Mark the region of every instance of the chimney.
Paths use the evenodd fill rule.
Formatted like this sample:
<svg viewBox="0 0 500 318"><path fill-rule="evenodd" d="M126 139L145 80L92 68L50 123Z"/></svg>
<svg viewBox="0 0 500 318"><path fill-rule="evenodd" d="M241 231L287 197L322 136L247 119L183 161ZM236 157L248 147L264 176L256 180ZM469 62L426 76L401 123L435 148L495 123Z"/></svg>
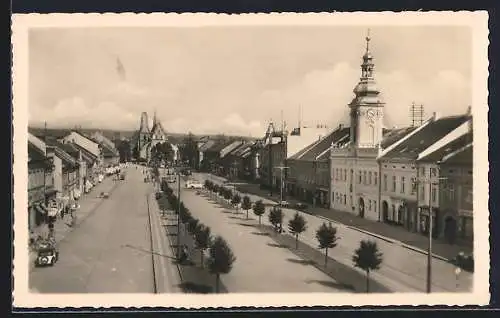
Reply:
<svg viewBox="0 0 500 318"><path fill-rule="evenodd" d="M343 124L339 124L338 129L338 130L342 130L344 128Z"/></svg>
<svg viewBox="0 0 500 318"><path fill-rule="evenodd" d="M472 107L469 105L467 109L467 114L468 116L472 116Z"/></svg>
<svg viewBox="0 0 500 318"><path fill-rule="evenodd" d="M432 120L434 121L439 119L440 115L438 112L433 112Z"/></svg>

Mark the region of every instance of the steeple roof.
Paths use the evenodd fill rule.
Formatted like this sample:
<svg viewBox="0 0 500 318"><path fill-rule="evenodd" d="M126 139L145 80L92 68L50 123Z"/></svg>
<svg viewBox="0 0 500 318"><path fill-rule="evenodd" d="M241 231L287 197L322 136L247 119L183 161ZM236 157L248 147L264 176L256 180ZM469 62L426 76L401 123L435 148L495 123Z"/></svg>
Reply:
<svg viewBox="0 0 500 318"><path fill-rule="evenodd" d="M374 66L372 53L371 53L369 44L371 39L370 34L368 29L368 34L366 38L366 50L363 56L363 61L361 65L361 75L359 83L356 86L353 91L355 95L354 99L350 103L351 106L360 105L383 105L383 101L379 95L380 93L373 75Z"/></svg>

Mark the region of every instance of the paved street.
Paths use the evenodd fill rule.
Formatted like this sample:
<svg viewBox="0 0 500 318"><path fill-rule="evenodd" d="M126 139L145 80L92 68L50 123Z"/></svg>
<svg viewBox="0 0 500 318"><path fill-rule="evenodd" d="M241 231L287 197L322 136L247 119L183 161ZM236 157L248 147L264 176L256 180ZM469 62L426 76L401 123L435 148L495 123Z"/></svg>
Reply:
<svg viewBox="0 0 500 318"><path fill-rule="evenodd" d="M36 268L30 273L30 289L45 293L154 293L153 263L151 249L151 236L150 232L147 201L146 196L151 194L152 188L151 184L143 182L142 170L128 167L126 180L122 181L105 201L59 244L60 258L54 267Z"/></svg>
<svg viewBox="0 0 500 318"><path fill-rule="evenodd" d="M243 214L227 213L227 209L222 208L214 202L209 202L205 196L196 195L194 190L181 189L181 199L190 210L192 215L211 228L213 234L223 236L228 242L237 258L232 270L229 274L221 276L224 284L230 292L347 292L338 287L334 280L311 265L305 263L286 248L277 247L273 239L267 236L259 235L258 229L250 225L255 224L255 220L246 220Z"/></svg>
<svg viewBox="0 0 500 318"><path fill-rule="evenodd" d="M384 261L380 270L372 274L373 278L395 291L402 292L410 292L425 291L426 285L426 270L427 256L417 252L354 230L337 224L338 234L341 238L336 248L329 253L338 261L352 267L352 255L362 239L368 239L376 241L384 256ZM472 274L462 271L457 281L454 271L454 266L438 259L433 259L433 292L470 291L472 287ZM312 246L318 246L315 237L315 230L326 220L319 217L302 213L308 224L308 230L299 237L302 241ZM291 209L284 209L284 228L287 228L288 220L293 217L295 211ZM272 205L272 201L253 195L248 195L253 201L261 199L265 202ZM223 178L211 177L212 182L222 183ZM205 174L197 174L197 178L204 180L209 177ZM265 214L261 219L267 223L267 209Z"/></svg>

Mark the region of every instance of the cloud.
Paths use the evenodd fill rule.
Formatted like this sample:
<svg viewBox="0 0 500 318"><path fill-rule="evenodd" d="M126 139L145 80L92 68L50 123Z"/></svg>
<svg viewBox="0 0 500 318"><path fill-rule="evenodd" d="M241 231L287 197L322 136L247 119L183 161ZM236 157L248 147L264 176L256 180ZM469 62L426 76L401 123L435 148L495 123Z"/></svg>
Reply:
<svg viewBox="0 0 500 318"><path fill-rule="evenodd" d="M134 113L128 112L121 108L112 102L101 102L94 105L89 105L82 97L74 97L61 100L49 111L43 108L30 108L30 123L41 123L47 120L48 126L63 127L79 126L91 128L109 128L116 127L116 124L134 127L138 119Z"/></svg>

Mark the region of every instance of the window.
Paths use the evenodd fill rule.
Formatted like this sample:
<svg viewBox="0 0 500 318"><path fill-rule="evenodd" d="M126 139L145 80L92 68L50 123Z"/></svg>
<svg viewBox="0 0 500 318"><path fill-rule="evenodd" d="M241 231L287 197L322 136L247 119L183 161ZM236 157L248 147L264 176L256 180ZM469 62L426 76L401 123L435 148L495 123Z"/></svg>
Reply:
<svg viewBox="0 0 500 318"><path fill-rule="evenodd" d="M396 176L393 176L392 179L392 191L395 192L396 192Z"/></svg>
<svg viewBox="0 0 500 318"><path fill-rule="evenodd" d="M353 198L351 194L350 199L350 204L352 207L353 203Z"/></svg>
<svg viewBox="0 0 500 318"><path fill-rule="evenodd" d="M362 176L361 171L358 171L358 183L361 184L362 182Z"/></svg>
<svg viewBox="0 0 500 318"><path fill-rule="evenodd" d="M388 180L387 180L388 178L386 174L384 174L383 177L383 183L384 191L387 191L388 187L387 182L388 184Z"/></svg>
<svg viewBox="0 0 500 318"><path fill-rule="evenodd" d="M351 169L350 172L350 183L354 182L353 181L353 169Z"/></svg>
<svg viewBox="0 0 500 318"><path fill-rule="evenodd" d="M377 202L378 201L374 200L374 206L373 204L374 212L377 212Z"/></svg>
<svg viewBox="0 0 500 318"><path fill-rule="evenodd" d="M401 193L404 194L405 192L405 177L401 177Z"/></svg>
<svg viewBox="0 0 500 318"><path fill-rule="evenodd" d="M411 179L411 193L413 196L416 192L417 188L416 178L414 177L413 177Z"/></svg>
<svg viewBox="0 0 500 318"><path fill-rule="evenodd" d="M424 185L421 185L420 188L420 200L425 200L425 189Z"/></svg>
<svg viewBox="0 0 500 318"><path fill-rule="evenodd" d="M347 171L348 170L344 169L344 181L348 180L347 179Z"/></svg>
<svg viewBox="0 0 500 318"><path fill-rule="evenodd" d="M454 189L454 185L453 183L449 183L448 185L448 189L449 199L450 201L454 201L455 199L454 193L455 195Z"/></svg>
<svg viewBox="0 0 500 318"><path fill-rule="evenodd" d="M436 201L437 197L436 199L437 193L436 188L433 184L431 191L432 202L435 203L436 203Z"/></svg>
<svg viewBox="0 0 500 318"><path fill-rule="evenodd" d="M430 173L431 171L431 176L434 177L438 176L437 175L437 169L435 168L431 168Z"/></svg>
<svg viewBox="0 0 500 318"><path fill-rule="evenodd" d="M368 204L369 202L368 207L368 211L371 211L372 207L372 200L368 200Z"/></svg>
<svg viewBox="0 0 500 318"><path fill-rule="evenodd" d="M363 184L366 185L367 183L367 172L365 171L363 171Z"/></svg>
<svg viewBox="0 0 500 318"><path fill-rule="evenodd" d="M378 183L378 173L376 172L374 172L374 185L377 185Z"/></svg>
<svg viewBox="0 0 500 318"><path fill-rule="evenodd" d="M425 177L426 174L425 167L423 167L419 170L421 170L421 173L420 173L422 177Z"/></svg>
<svg viewBox="0 0 500 318"><path fill-rule="evenodd" d="M347 201L346 200L346 196L344 193L343 198L343 203L345 206Z"/></svg>
<svg viewBox="0 0 500 318"><path fill-rule="evenodd" d="M368 184L371 185L372 183L372 174L371 170L368 174L368 181L369 179Z"/></svg>

